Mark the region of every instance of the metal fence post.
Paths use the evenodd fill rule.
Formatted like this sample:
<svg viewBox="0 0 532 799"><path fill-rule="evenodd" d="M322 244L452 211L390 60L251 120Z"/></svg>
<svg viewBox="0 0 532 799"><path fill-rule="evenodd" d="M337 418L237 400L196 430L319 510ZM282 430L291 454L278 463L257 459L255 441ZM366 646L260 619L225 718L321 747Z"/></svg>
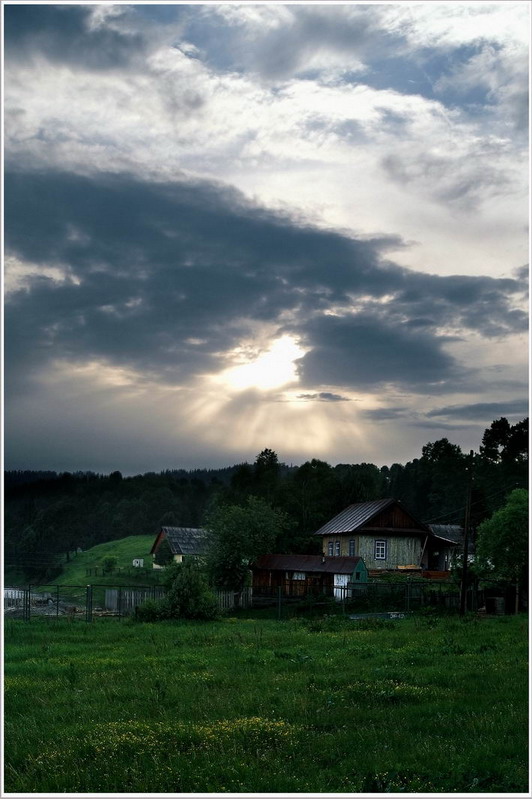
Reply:
<svg viewBox="0 0 532 799"><path fill-rule="evenodd" d="M282 604L281 595L281 586L279 586L278 589L278 620L281 620L282 607L281 602Z"/></svg>
<svg viewBox="0 0 532 799"><path fill-rule="evenodd" d="M28 584L27 590L24 590L23 601L23 620L29 622L30 620L31 584Z"/></svg>
<svg viewBox="0 0 532 799"><path fill-rule="evenodd" d="M86 585L86 622L92 622L92 585Z"/></svg>
<svg viewBox="0 0 532 799"><path fill-rule="evenodd" d="M122 613L122 588L120 585L118 588L118 615L119 619L121 619Z"/></svg>
<svg viewBox="0 0 532 799"><path fill-rule="evenodd" d="M56 588L56 620L58 620L59 614L59 585L57 585Z"/></svg>

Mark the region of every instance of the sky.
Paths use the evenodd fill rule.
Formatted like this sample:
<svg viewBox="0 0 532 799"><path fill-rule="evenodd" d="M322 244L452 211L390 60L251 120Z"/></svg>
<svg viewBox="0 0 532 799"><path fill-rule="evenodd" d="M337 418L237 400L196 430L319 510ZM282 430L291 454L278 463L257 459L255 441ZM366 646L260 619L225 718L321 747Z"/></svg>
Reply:
<svg viewBox="0 0 532 799"><path fill-rule="evenodd" d="M423 444L445 437L468 451L479 447L484 429L503 415L513 423L528 415L528 86L530 7L529 2L453 2L374 3L4 4L4 246L5 468L136 473L178 468L214 468L252 460L265 448L275 449L281 462L298 464L315 457L331 463L404 463L420 455Z"/></svg>

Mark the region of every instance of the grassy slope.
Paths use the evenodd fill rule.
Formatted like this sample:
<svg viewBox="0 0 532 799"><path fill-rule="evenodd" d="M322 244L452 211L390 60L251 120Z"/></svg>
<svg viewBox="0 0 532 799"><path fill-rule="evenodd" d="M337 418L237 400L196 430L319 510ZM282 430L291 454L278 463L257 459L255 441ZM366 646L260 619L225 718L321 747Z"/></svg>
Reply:
<svg viewBox="0 0 532 799"><path fill-rule="evenodd" d="M152 569L152 557L149 553L155 537L151 535L138 535L103 543L72 557L70 562L63 561L63 572L54 580L54 584L76 586L84 586L90 583L110 585L143 585L160 584L160 571ZM23 585L27 583L22 573L12 569L6 569L4 581L6 585ZM102 575L102 565L105 558L114 555L117 559L117 569L108 574ZM144 558L144 568L140 569L132 566L133 558ZM90 575L87 570L93 571Z"/></svg>
<svg viewBox="0 0 532 799"><path fill-rule="evenodd" d="M354 623L341 618L277 622L227 618L219 622L143 624L105 620L94 623L38 620L6 623L5 732L5 790L11 792L115 792L302 792L445 792L527 792L527 618L433 618L418 616L392 623Z"/></svg>
<svg viewBox="0 0 532 799"><path fill-rule="evenodd" d="M63 565L63 572L57 580L58 584L83 585L92 580L86 575L87 569L98 569L98 583L104 582L115 585L130 582L132 576L136 581L139 576L150 579L152 575L152 557L149 553L155 537L138 535L103 543L92 548L74 557L70 562ZM101 569L104 558L114 555L118 560L116 572L101 577ZM144 569L137 569L132 566L133 558L144 558Z"/></svg>

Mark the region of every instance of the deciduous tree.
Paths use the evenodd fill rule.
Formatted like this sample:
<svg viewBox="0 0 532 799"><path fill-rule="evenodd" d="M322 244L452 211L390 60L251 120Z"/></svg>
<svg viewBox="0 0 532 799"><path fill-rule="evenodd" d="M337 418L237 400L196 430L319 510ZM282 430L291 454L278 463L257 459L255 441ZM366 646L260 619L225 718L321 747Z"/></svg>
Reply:
<svg viewBox="0 0 532 799"><path fill-rule="evenodd" d="M515 489L510 494L505 505L498 510L488 519L479 526L476 551L477 562L476 570L483 574L510 581L518 580L521 585L526 581L528 573L528 492L524 489Z"/></svg>
<svg viewBox="0 0 532 799"><path fill-rule="evenodd" d="M205 526L210 535L210 547L208 555L208 562L212 580L217 587L238 591L243 588L252 561L260 555L271 552L277 537L287 525L287 519L284 513L274 509L263 499L251 496L244 505L222 505L215 508L208 517Z"/></svg>

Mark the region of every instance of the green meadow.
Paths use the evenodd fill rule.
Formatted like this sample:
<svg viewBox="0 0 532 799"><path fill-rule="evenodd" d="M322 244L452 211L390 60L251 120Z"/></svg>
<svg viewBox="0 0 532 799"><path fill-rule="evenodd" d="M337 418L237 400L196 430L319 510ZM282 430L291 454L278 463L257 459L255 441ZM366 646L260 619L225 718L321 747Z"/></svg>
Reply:
<svg viewBox="0 0 532 799"><path fill-rule="evenodd" d="M526 617L454 617L418 616L396 621L366 620L358 623L342 617L285 620L251 618L247 616L208 623L176 622L153 624L100 620L91 624L61 620L6 621L5 628L5 792L87 792L281 792L526 792L528 788L527 757L528 638Z"/></svg>

